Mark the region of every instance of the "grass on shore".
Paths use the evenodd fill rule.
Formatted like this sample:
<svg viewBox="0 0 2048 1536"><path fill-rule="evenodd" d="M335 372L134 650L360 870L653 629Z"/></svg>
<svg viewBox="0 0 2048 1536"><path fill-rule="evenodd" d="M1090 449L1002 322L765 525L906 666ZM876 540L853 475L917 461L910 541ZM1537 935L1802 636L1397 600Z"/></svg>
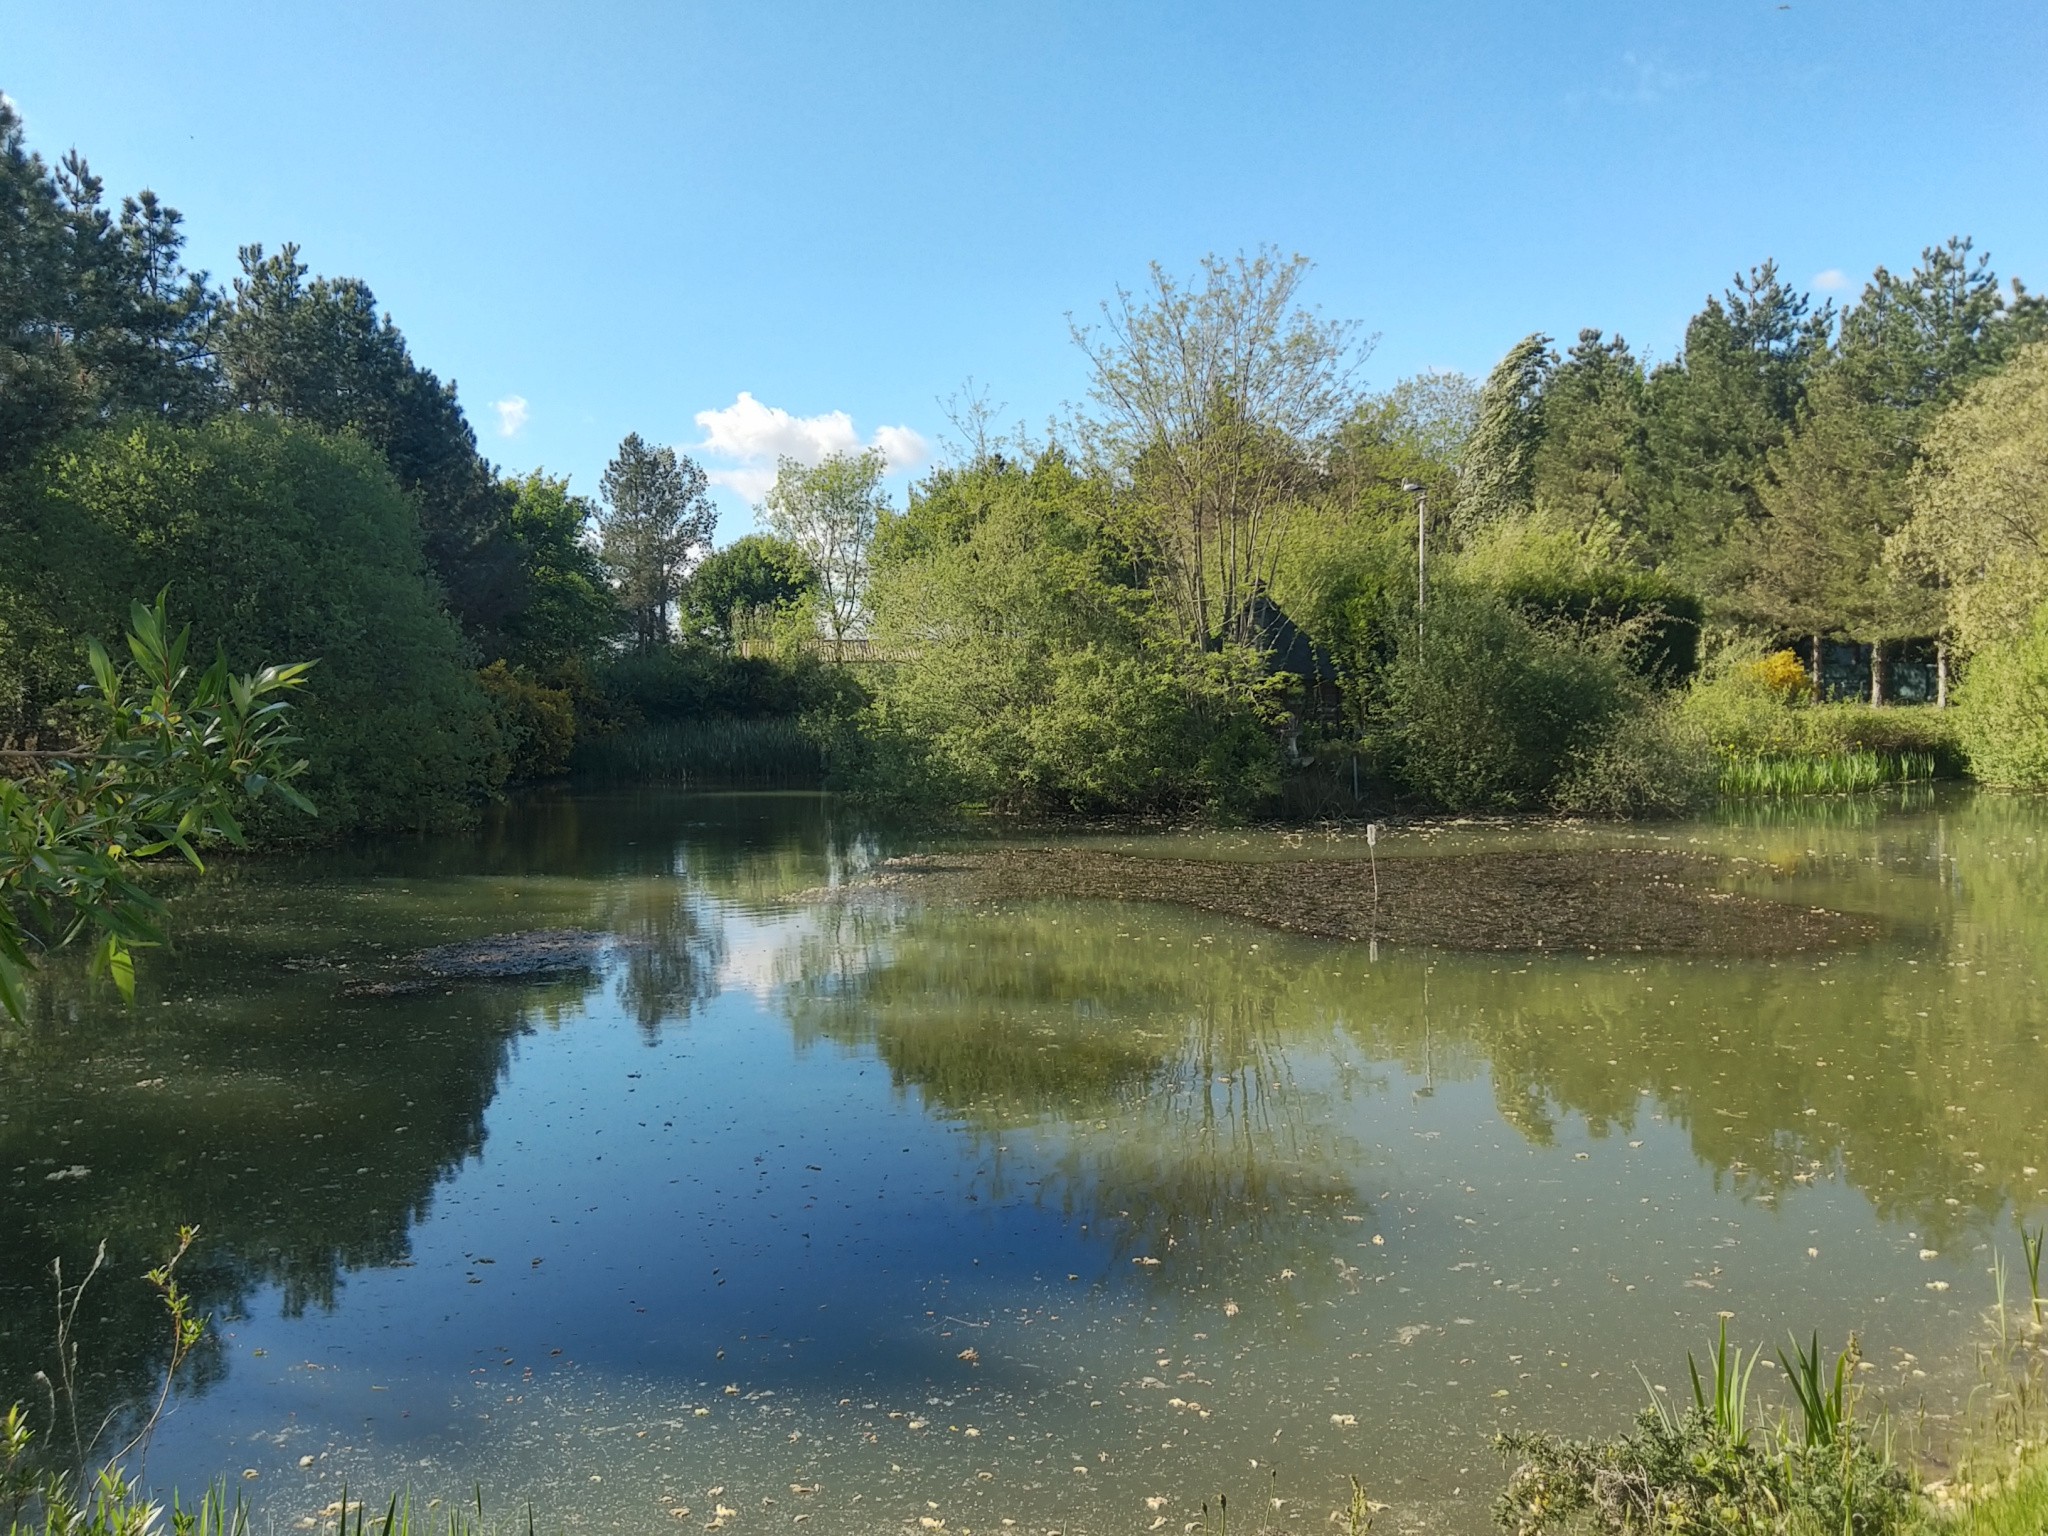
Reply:
<svg viewBox="0 0 2048 1536"><path fill-rule="evenodd" d="M1953 1513L1929 1517L1923 1528L1933 1536L2044 1536L2048 1531L2048 1455L2038 1454L2023 1462L2009 1477L1987 1493Z"/></svg>

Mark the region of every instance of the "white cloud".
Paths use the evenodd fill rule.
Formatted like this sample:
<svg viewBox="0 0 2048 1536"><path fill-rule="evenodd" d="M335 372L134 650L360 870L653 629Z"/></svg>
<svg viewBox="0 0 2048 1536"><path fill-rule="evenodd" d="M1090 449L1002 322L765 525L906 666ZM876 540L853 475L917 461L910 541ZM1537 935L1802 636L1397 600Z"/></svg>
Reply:
<svg viewBox="0 0 2048 1536"><path fill-rule="evenodd" d="M530 414L529 402L523 396L513 395L491 403L498 416L498 432L501 437L510 438L517 436L527 424Z"/></svg>
<svg viewBox="0 0 2048 1536"><path fill-rule="evenodd" d="M759 502L773 485L778 460L785 457L813 466L830 456L870 447L881 450L891 473L917 468L929 458L929 444L915 429L901 425L879 427L864 443L847 411L831 411L804 418L761 402L743 390L729 406L696 412L694 420L705 435L695 450L713 458L732 462L706 471L712 483L730 489L750 502Z"/></svg>
<svg viewBox="0 0 2048 1536"><path fill-rule="evenodd" d="M879 427L874 435L873 446L881 450L892 472L916 468L929 458L929 445L922 435L906 425Z"/></svg>
<svg viewBox="0 0 2048 1536"><path fill-rule="evenodd" d="M1840 268L1829 268L1817 274L1812 281L1815 288L1830 292L1846 289L1850 284L1847 276Z"/></svg>

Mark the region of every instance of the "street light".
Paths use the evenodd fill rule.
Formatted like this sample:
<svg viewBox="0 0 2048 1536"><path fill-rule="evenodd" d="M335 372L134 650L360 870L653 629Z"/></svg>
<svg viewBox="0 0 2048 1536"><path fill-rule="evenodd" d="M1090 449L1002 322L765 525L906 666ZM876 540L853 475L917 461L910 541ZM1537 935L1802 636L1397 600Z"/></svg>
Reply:
<svg viewBox="0 0 2048 1536"><path fill-rule="evenodd" d="M1418 599L1417 622L1418 644L1422 639L1423 611L1426 600L1426 487L1419 482L1404 479L1401 483L1401 490L1416 496L1417 520L1417 553Z"/></svg>

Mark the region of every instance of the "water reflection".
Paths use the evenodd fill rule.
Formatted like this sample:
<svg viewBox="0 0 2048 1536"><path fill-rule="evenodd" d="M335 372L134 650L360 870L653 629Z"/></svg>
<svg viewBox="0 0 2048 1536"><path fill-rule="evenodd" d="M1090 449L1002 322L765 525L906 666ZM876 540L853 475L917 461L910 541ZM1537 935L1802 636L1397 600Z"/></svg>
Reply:
<svg viewBox="0 0 2048 1536"><path fill-rule="evenodd" d="M1695 1344L1691 1324L1729 1304L1760 1325L1884 1324L1922 1355L1971 1326L1962 1290L2015 1210L2048 1210L2040 960L2048 950L2048 809L2020 799L1942 799L1911 813L1754 811L1695 828L1446 833L1443 844L1636 841L1715 854L1729 890L1883 917L1884 943L1777 960L1483 955L1310 941L1171 906L1047 900L946 905L884 893L820 899L913 842L813 796L554 799L497 818L475 838L225 868L178 898L179 953L154 958L132 1012L65 975L38 992L33 1026L0 1037L0 1398L19 1395L49 1350L47 1261L110 1240L113 1264L86 1342L98 1402L131 1394L161 1361L160 1318L135 1276L186 1220L206 1229L189 1278L199 1306L226 1321L336 1317L348 1347L383 1372L422 1358L418 1299L371 1278L513 1242L531 1250L530 1296L472 1269L437 1315L520 1358L582 1327L587 1354L652 1372L659 1398L718 1393L742 1334L777 1337L777 1413L829 1413L883 1374L951 1393L1001 1390L1021 1430L1064 1434L1155 1367L1117 1342L1136 1317L1257 1367L1206 1366L1216 1420L1175 1454L1230 1457L1283 1428L1329 1456L1326 1394L1370 1384L1386 1420L1374 1453L1406 1467L1513 1411L1612 1414L1611 1378ZM341 984L424 945L543 926L597 928L616 936L604 971L585 980L348 999ZM217 1401L218 1459L276 1417L279 1386L216 1329L188 1387ZM1519 1357L1561 1330L1595 1358L1569 1391L1533 1398ZM410 1409L482 1456L488 1433L450 1410L446 1362L429 1367ZM951 1315L1018 1322L978 1336L986 1373L961 1388ZM584 1238L546 1223L611 1201L646 1212ZM1110 1453L1148 1467L1137 1439L1090 1428ZM1299 853L1237 836L1232 858ZM563 1399L562 1434L597 1410ZM1871 1312L1888 1295L1919 1310Z"/></svg>

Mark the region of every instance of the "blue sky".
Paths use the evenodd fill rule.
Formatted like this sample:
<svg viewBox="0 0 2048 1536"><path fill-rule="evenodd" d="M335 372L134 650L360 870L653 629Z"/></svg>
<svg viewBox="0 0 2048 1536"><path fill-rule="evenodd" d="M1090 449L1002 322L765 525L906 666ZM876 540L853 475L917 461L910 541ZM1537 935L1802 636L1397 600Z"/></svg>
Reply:
<svg viewBox="0 0 2048 1536"><path fill-rule="evenodd" d="M1377 385L1429 366L1481 372L1520 335L1601 325L1664 357L1706 294L1768 255L1803 285L1857 284L1877 262L1904 269L1925 243L1968 232L2004 272L2047 285L2048 5L1851 0L1578 3L1128 4L467 3L114 4L0 0L0 79L46 156L77 145L117 192L150 185L186 213L193 260L225 278L241 242L297 240L313 270L367 279L426 365L457 380L486 452L507 468L565 471L587 492L625 431L695 450L722 481L722 541L740 533L773 452L879 441L907 466L947 430L938 402L971 376L1036 425L1086 385L1065 322L1147 271L1270 243L1316 259L1309 297L1381 337L1367 374Z"/></svg>

